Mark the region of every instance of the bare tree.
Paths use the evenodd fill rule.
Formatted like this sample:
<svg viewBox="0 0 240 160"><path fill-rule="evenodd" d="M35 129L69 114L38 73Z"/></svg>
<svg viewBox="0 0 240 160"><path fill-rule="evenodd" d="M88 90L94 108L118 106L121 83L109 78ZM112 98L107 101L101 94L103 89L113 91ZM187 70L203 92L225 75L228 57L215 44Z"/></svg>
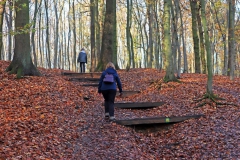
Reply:
<svg viewBox="0 0 240 160"><path fill-rule="evenodd" d="M193 39L194 47L195 63L195 73L199 73L201 72L200 69L200 63L199 46L199 39L197 31L198 31L197 16L196 12L197 8L197 0L190 0L191 11L192 15L192 29Z"/></svg>
<svg viewBox="0 0 240 160"><path fill-rule="evenodd" d="M235 41L234 30L235 14L235 0L229 0L228 4L229 6L229 16L228 21L229 19L228 23L229 21L228 28L228 43L229 49L228 56L229 54L228 59L228 76L230 76L230 79L233 80L234 78L235 62Z"/></svg>
<svg viewBox="0 0 240 160"><path fill-rule="evenodd" d="M96 26L96 8L99 6L96 6L96 0L91 0L90 3L91 20L91 69L90 69L92 73L95 70L96 66L96 48L95 44L96 40L95 30Z"/></svg>
<svg viewBox="0 0 240 160"><path fill-rule="evenodd" d="M164 77L164 82L175 81L177 81L177 79L174 74L173 61L172 57L171 44L171 37L170 30L171 24L170 26L170 21L171 13L170 15L171 5L172 3L168 0L164 0L164 31L163 48L163 53L165 54L166 60L165 65L166 63L166 73Z"/></svg>
<svg viewBox="0 0 240 160"><path fill-rule="evenodd" d="M45 8L45 12L46 16L45 14L46 20L46 43L47 47L46 52L46 57L48 68L51 68L51 57L50 59L51 55L50 57L51 53L50 47L50 43L49 40L50 42L49 35L49 21L48 6L48 0L44 0Z"/></svg>
<svg viewBox="0 0 240 160"><path fill-rule="evenodd" d="M39 6L39 7L38 6L38 0L35 0L35 6L34 10L33 23L31 35L31 41L32 49L32 53L34 61L35 66L37 67L38 63L37 65L37 58L35 46L34 35L35 37L35 31L36 21L37 17L38 9L41 5L42 1L42 0L40 1Z"/></svg>
<svg viewBox="0 0 240 160"><path fill-rule="evenodd" d="M2 38L3 38L2 29L4 16L5 6L6 3L4 2L3 4L1 1L0 6L0 33L1 31L0 40L0 61L2 58L2 49L3 45Z"/></svg>
<svg viewBox="0 0 240 160"><path fill-rule="evenodd" d="M18 34L15 35L15 41L14 56L12 61L5 71L7 71L12 74L17 74L17 78L21 78L21 77L26 75L33 76L38 76L41 74L33 64L30 52L31 51L30 44L30 36L29 31L30 33L29 20L29 4L28 0L19 0L15 2L15 6L19 9L16 10L16 14L15 27ZM21 5L24 4L26 5Z"/></svg>
<svg viewBox="0 0 240 160"><path fill-rule="evenodd" d="M106 0L106 10L104 23L102 39L102 45L101 52L100 61L98 64L97 70L103 70L108 62L113 62L117 68L116 50L116 13L113 12L116 12L116 0Z"/></svg>

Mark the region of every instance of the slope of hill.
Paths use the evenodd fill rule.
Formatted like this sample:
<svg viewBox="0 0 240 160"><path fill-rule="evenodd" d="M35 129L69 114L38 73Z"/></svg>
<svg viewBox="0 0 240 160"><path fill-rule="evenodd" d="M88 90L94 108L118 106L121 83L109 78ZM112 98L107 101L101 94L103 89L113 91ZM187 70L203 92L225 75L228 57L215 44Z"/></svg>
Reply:
<svg viewBox="0 0 240 160"><path fill-rule="evenodd" d="M153 102L162 101L167 102L162 106L145 110L115 109L115 113L116 119L127 119L145 117L168 116L179 116L197 114L203 114L206 116L199 119L191 119L174 125L168 129L158 130L153 131L145 130L137 131L133 128L123 126L110 122L104 120L102 103L103 99L101 95L98 95L96 87L91 87L81 86L82 82L76 82L68 81L68 77L60 75L63 70L53 69L48 69L39 68L43 76L41 77L26 77L22 79L16 79L14 75L10 75L4 71L10 62L0 61L0 159L146 159L150 160L163 159L240 159L240 152L239 139L240 131L240 78L230 82L229 77L221 76L214 76L213 87L214 93L223 98L225 98L227 103L239 105L224 105L218 106L208 104L199 108L195 108L196 104L193 100L201 98L206 91L206 84L207 76L202 74L182 74L181 83L174 83L162 84L160 88L157 82L164 76L164 72L153 69L132 69L128 72L121 70L118 71L123 84L123 90L140 90L142 93L125 98L117 97L115 102ZM88 100L83 100L86 96L91 98Z"/></svg>

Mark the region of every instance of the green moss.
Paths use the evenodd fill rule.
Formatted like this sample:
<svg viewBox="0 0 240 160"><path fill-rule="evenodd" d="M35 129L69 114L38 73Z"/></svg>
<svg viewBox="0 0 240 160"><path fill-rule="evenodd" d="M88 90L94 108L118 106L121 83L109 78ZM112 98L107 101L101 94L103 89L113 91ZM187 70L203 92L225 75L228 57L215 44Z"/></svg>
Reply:
<svg viewBox="0 0 240 160"><path fill-rule="evenodd" d="M18 68L17 73L17 79L19 79L23 77L23 68L19 67L21 68Z"/></svg>

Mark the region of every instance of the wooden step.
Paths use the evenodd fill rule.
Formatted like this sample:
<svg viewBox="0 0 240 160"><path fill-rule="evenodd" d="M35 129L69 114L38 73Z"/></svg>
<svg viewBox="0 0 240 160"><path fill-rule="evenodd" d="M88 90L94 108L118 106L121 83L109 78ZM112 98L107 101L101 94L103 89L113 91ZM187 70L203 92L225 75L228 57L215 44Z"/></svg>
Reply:
<svg viewBox="0 0 240 160"><path fill-rule="evenodd" d="M196 119L201 117L205 115L189 115L191 116L186 116L170 117L157 117L143 118L139 118L123 120L116 120L115 122L122 125L128 126L135 125L152 124L159 124L172 123L176 123L184 121L190 119L194 118Z"/></svg>
<svg viewBox="0 0 240 160"><path fill-rule="evenodd" d="M89 84L83 84L80 86L85 86L98 87L98 83L93 83Z"/></svg>
<svg viewBox="0 0 240 160"><path fill-rule="evenodd" d="M73 77L69 78L69 81L73 81L84 82L98 82L99 80L99 78L82 78L76 77Z"/></svg>
<svg viewBox="0 0 240 160"><path fill-rule="evenodd" d="M130 102L126 103L116 102L115 104L114 102L114 107L118 108L127 109L145 109L157 107L162 105L166 103L164 102Z"/></svg>
<svg viewBox="0 0 240 160"><path fill-rule="evenodd" d="M138 91L123 91L123 93L121 97L123 98L131 96L136 94L140 94L142 92Z"/></svg>
<svg viewBox="0 0 240 160"><path fill-rule="evenodd" d="M62 72L61 74L64 76L68 76L78 78L100 78L100 77L102 73L100 72L93 72L83 73L69 72Z"/></svg>

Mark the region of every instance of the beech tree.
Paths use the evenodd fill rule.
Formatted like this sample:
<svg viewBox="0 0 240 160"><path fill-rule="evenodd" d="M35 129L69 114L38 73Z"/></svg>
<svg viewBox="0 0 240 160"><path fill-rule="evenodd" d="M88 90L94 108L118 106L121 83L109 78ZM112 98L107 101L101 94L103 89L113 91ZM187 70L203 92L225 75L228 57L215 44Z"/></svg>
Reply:
<svg viewBox="0 0 240 160"><path fill-rule="evenodd" d="M91 0L90 3L91 3L90 7L91 21L91 69L89 69L93 72L95 70L96 66L96 46L95 48L96 44L96 32L95 34L96 26L96 8L99 7L95 5L98 3L95 3L95 0Z"/></svg>
<svg viewBox="0 0 240 160"><path fill-rule="evenodd" d="M208 73L207 84L207 92L206 96L209 97L213 96L212 86L213 76L212 69L213 71L212 66L212 58L210 44L209 36L208 32L206 16L205 9L205 4L204 0L202 0L200 1L201 7L201 12L202 24L204 32L204 37L205 45L207 56L207 69Z"/></svg>
<svg viewBox="0 0 240 160"><path fill-rule="evenodd" d="M117 58L116 53L117 55L116 46L116 0L106 0L106 10L104 23L102 39L102 46L101 51L100 60L98 64L97 70L103 70L108 62L113 62L117 69L118 67L117 62Z"/></svg>
<svg viewBox="0 0 240 160"><path fill-rule="evenodd" d="M170 27L170 21L171 13L170 15L171 3L172 5L171 1L167 0L164 0L164 25L163 27L164 31L163 46L163 51L165 55L166 59L165 63L166 67L166 74L164 78L164 82L175 81L177 81L177 79L174 74L173 61L172 57L171 44Z"/></svg>
<svg viewBox="0 0 240 160"><path fill-rule="evenodd" d="M235 0L229 0L228 5L229 5L229 9L228 24L228 44L229 48L228 55L229 56L228 59L228 67L227 74L230 78L232 81L234 78L235 62L235 44L234 31L234 27L235 11Z"/></svg>
<svg viewBox="0 0 240 160"><path fill-rule="evenodd" d="M36 50L34 38L35 34L35 31L33 31L37 28L35 27L36 25L36 20L38 9L38 2L39 1L35 0L35 6L33 20L33 24L32 28L33 30L31 34L31 39L32 51L33 55L32 53L34 61L34 65L37 66L37 59ZM42 2L42 0L41 1L39 4L40 6Z"/></svg>
<svg viewBox="0 0 240 160"><path fill-rule="evenodd" d="M40 73L34 65L32 61L31 54L30 55L31 50L30 45L30 35L29 14L29 1L27 0L19 0L15 2L15 8L16 12L15 25L16 32L15 37L15 44L13 60L7 68L6 71L10 73L11 74L17 74L17 78L21 78L21 77L26 75L31 76L40 76Z"/></svg>
<svg viewBox="0 0 240 160"><path fill-rule="evenodd" d="M200 73L200 64L199 47L199 42L198 31L197 33L198 29L197 18L197 14L196 12L198 8L197 7L197 0L190 0L191 11L192 15L192 30L193 38L194 48L195 64L195 73Z"/></svg>
<svg viewBox="0 0 240 160"><path fill-rule="evenodd" d="M4 13L5 5L5 2L1 2L0 5L0 33L1 31L0 40L0 51L2 50L3 42L2 44L2 39L3 35L2 37L2 31L3 19L4 15L3 17ZM0 60L2 58L1 53L3 52L0 52Z"/></svg>

